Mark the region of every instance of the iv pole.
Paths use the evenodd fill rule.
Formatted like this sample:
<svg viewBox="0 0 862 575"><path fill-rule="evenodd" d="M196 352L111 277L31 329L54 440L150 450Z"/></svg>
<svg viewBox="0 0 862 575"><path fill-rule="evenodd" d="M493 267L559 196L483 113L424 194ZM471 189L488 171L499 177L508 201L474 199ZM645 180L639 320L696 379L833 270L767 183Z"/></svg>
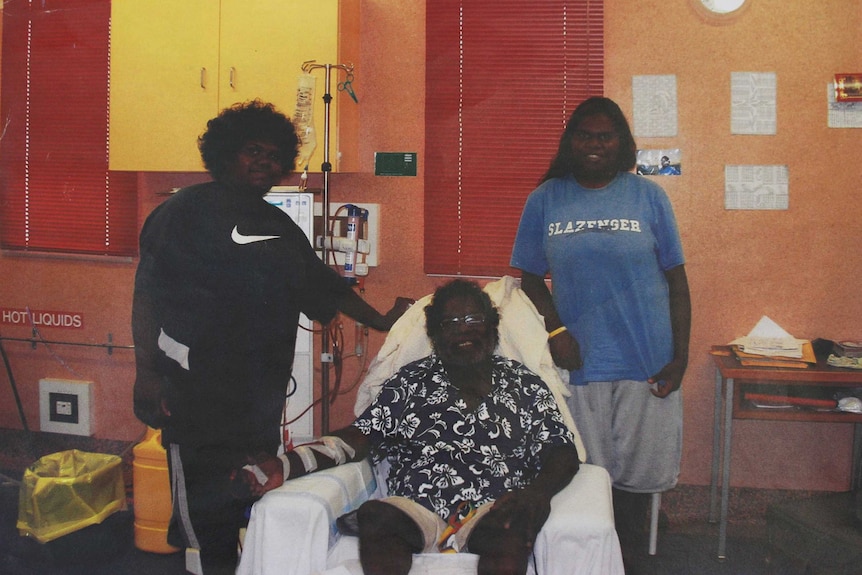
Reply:
<svg viewBox="0 0 862 575"><path fill-rule="evenodd" d="M302 71L309 74L315 69L325 69L325 91L323 97L325 111L324 116L324 135L323 158L321 169L323 176L323 195L322 199L324 236L328 233L330 214L330 176L332 168L330 160L330 120L332 96L331 91L331 77L333 69L346 71L348 76L352 75L353 65L337 64L317 64L312 61L302 63ZM329 412L330 404L329 365L332 361L330 350L329 330L325 326L321 333L321 434L326 435L329 431ZM322 260L328 264L329 251L324 237L322 248Z"/></svg>

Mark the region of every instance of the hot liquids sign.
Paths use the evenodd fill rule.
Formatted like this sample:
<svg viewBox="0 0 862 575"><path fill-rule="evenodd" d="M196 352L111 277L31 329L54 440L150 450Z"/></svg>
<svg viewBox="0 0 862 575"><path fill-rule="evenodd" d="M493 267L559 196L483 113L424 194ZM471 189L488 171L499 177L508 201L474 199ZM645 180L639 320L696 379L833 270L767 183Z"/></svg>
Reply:
<svg viewBox="0 0 862 575"><path fill-rule="evenodd" d="M79 329L83 328L83 315L77 312L0 308L0 322L4 325L14 325L40 328L41 327L53 327L73 329Z"/></svg>

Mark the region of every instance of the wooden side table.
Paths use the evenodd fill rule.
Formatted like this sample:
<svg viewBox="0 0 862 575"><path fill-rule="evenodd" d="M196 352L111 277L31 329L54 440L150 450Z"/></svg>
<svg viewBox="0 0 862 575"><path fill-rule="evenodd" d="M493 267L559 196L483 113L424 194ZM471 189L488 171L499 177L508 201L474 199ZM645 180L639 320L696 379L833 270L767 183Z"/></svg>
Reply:
<svg viewBox="0 0 862 575"><path fill-rule="evenodd" d="M862 415L835 411L820 411L803 408L771 409L759 408L745 399L746 392L813 398L830 398L843 388L862 387L862 370L835 368L820 360L816 366L803 369L742 366L727 347L715 347L712 352L715 368L715 407L709 521L714 523L718 514L719 529L718 560L726 559L727 522L733 419L774 420L783 421L849 423L855 424L851 489L862 487ZM720 516L718 506L719 468L721 475Z"/></svg>

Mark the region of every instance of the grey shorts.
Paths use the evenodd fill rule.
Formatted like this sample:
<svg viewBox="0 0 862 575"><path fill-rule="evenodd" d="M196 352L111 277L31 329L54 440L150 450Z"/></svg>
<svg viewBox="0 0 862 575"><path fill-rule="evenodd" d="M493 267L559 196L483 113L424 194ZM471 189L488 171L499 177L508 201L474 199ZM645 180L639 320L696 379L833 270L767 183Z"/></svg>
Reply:
<svg viewBox="0 0 862 575"><path fill-rule="evenodd" d="M646 493L660 492L673 488L678 481L682 446L682 388L663 398L653 396L646 381L621 380L610 382L594 382L580 386L569 386L572 393L567 402L585 446L587 462L604 467L611 476L614 487L627 491Z"/></svg>

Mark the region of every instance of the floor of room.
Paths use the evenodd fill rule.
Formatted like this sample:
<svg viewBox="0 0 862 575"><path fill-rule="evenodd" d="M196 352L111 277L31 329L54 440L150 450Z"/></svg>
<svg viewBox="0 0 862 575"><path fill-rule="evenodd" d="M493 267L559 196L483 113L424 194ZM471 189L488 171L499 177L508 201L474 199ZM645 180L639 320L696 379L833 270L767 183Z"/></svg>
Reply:
<svg viewBox="0 0 862 575"><path fill-rule="evenodd" d="M185 573L183 553L158 554L141 551L134 547L134 491L131 480L132 443L46 433L0 429L0 573L11 575L50 574L73 575L108 574L139 575L148 574L171 575ZM664 494L656 555L648 556L646 544L643 555L628 575L720 575L797 575L862 573L862 565L834 570L825 570L771 548L768 533L767 508L784 502L807 499L820 494L810 492L743 489L731 488L726 560L717 560L718 525L708 522L708 487L682 485ZM71 449L122 456L129 509L111 514L102 524L86 527L45 544L20 536L16 527L21 478L25 469L42 456Z"/></svg>

